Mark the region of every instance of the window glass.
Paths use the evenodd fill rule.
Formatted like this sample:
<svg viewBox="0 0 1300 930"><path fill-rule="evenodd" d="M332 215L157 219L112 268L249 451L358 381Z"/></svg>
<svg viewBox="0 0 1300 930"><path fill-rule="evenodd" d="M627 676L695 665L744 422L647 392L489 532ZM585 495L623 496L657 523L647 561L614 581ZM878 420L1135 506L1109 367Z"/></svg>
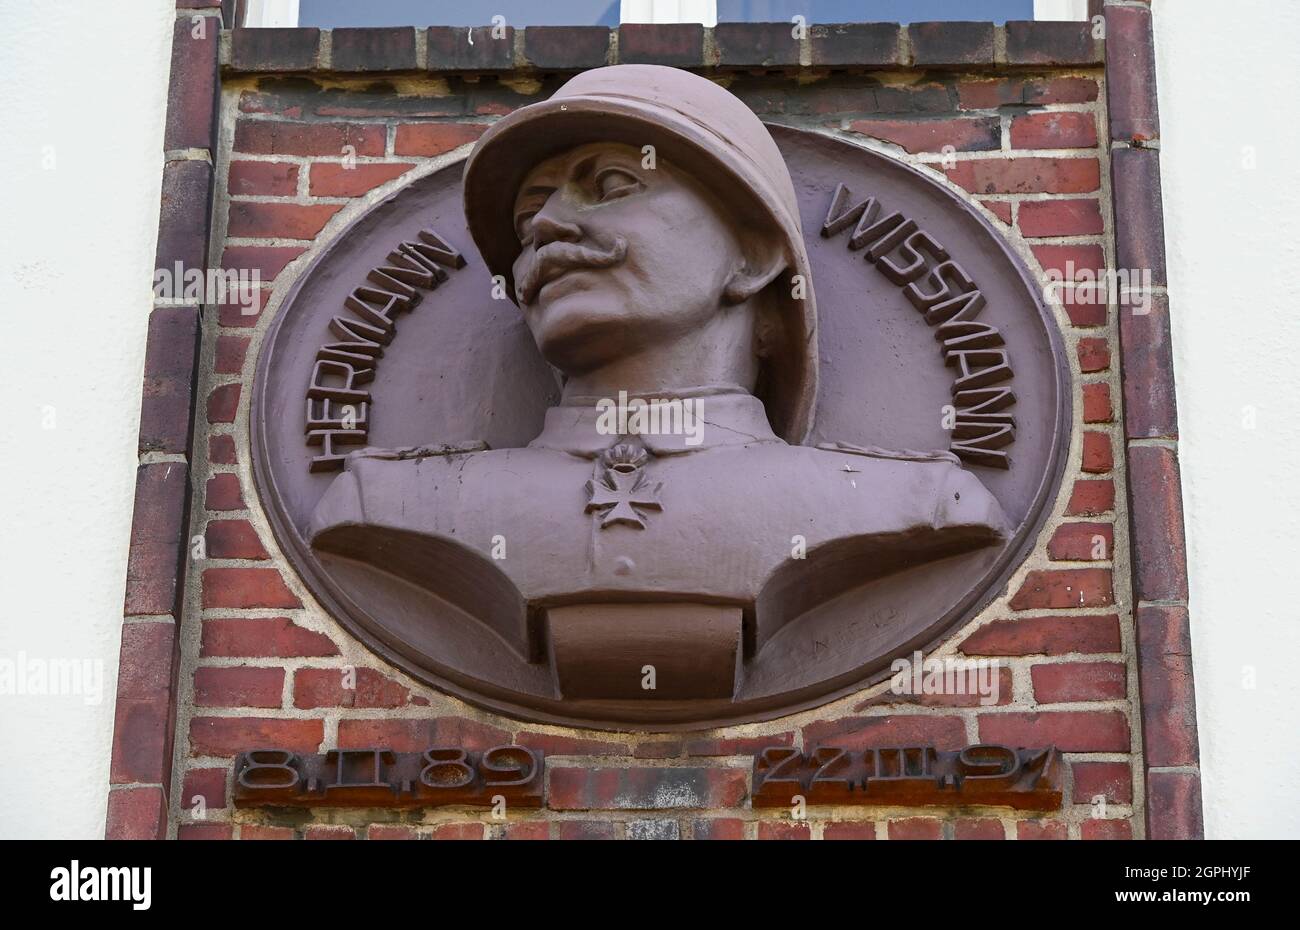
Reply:
<svg viewBox="0 0 1300 930"><path fill-rule="evenodd" d="M594 25L617 26L619 22L620 0L454 0L450 2L431 2L427 0L299 0L298 25L304 27L351 27L444 25L449 26L477 26L492 25L494 16L503 16L506 24L517 28L535 25Z"/></svg>
<svg viewBox="0 0 1300 930"><path fill-rule="evenodd" d="M807 23L895 22L901 23L952 20L1004 22L1008 20L1034 20L1034 0L717 0L717 18L719 22L786 22L801 14Z"/></svg>

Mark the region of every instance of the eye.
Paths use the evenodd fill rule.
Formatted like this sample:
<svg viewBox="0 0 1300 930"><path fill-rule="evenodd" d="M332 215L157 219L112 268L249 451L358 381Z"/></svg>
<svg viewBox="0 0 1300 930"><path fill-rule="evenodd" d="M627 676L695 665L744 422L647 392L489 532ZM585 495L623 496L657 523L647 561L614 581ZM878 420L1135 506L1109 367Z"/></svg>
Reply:
<svg viewBox="0 0 1300 930"><path fill-rule="evenodd" d="M643 186L639 179L626 170L611 167L603 169L596 174L594 181L598 201L615 199L637 192Z"/></svg>

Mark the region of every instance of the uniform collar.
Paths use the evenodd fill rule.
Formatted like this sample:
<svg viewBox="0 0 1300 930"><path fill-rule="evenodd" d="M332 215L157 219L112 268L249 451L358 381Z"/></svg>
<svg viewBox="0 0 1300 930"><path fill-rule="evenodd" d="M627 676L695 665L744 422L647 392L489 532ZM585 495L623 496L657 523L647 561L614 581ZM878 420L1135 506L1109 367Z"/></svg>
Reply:
<svg viewBox="0 0 1300 930"><path fill-rule="evenodd" d="M587 457L594 457L619 442L635 437L651 453L657 455L684 454L723 446L784 442L772 432L763 403L751 394L740 391L714 393L703 392L677 394L666 397L645 397L646 401L681 401L698 419L693 436L684 432L650 432L617 434L617 411L610 403L588 398L575 398L573 402L548 408L542 433L529 444L529 448L545 448ZM634 427L632 412L628 411L625 426ZM667 411L661 406L659 415L665 420ZM605 430L615 425L614 432Z"/></svg>

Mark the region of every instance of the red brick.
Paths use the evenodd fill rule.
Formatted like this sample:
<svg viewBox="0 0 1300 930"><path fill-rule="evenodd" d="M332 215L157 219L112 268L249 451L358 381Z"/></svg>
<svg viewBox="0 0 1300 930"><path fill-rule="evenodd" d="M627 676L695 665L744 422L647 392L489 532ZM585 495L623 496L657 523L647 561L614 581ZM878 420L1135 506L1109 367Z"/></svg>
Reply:
<svg viewBox="0 0 1300 930"><path fill-rule="evenodd" d="M204 608L296 608L302 606L298 598L285 585L281 575L276 569L250 568L212 568L204 571L202 581L202 604Z"/></svg>
<svg viewBox="0 0 1300 930"><path fill-rule="evenodd" d="M615 840L615 823L608 821L561 821L556 824L556 835L559 840Z"/></svg>
<svg viewBox="0 0 1300 930"><path fill-rule="evenodd" d="M525 58L538 69L573 71L597 67L606 63L610 41L610 29L603 26L532 26L524 30L525 46Z"/></svg>
<svg viewBox="0 0 1300 930"><path fill-rule="evenodd" d="M994 621L976 630L959 646L963 654L989 656L1060 655L1072 653L1099 654L1118 653L1121 648L1118 616L1111 614L1058 617L1046 616Z"/></svg>
<svg viewBox="0 0 1300 930"><path fill-rule="evenodd" d="M219 768L204 768L187 770L184 775L181 802L181 807L188 811L193 808L195 799L201 796L205 810L218 810L226 807L226 770Z"/></svg>
<svg viewBox="0 0 1300 930"><path fill-rule="evenodd" d="M240 707L279 708L282 703L284 670L279 668L242 667L203 667L196 669L194 703L202 707Z"/></svg>
<svg viewBox="0 0 1300 930"><path fill-rule="evenodd" d="M391 824L372 824L367 828L366 839L373 840L414 840L418 838L416 830L410 826Z"/></svg>
<svg viewBox="0 0 1300 930"><path fill-rule="evenodd" d="M339 722L338 749L386 748L396 752L421 752L434 746L453 746L473 751L479 751L512 742L510 732L465 718L453 717L443 717L423 720L401 719L346 719Z"/></svg>
<svg viewBox="0 0 1300 930"><path fill-rule="evenodd" d="M898 820L893 820L888 823L888 839L893 840L936 840L942 838L942 822L936 819L918 817Z"/></svg>
<svg viewBox="0 0 1300 930"><path fill-rule="evenodd" d="M109 781L113 784L170 784L175 712L175 690L173 684L176 656L176 624L169 622L141 622L122 626Z"/></svg>
<svg viewBox="0 0 1300 930"><path fill-rule="evenodd" d="M324 739L323 721L314 720L243 717L194 717L190 723L190 738L191 754L197 756L232 757L241 752L259 748L278 748L298 752L315 753Z"/></svg>
<svg viewBox="0 0 1300 930"><path fill-rule="evenodd" d="M159 452L189 455L191 450L191 432L200 326L198 309L191 307L158 307L149 315L140 418L138 448L140 452Z"/></svg>
<svg viewBox="0 0 1300 930"><path fill-rule="evenodd" d="M1081 839L1086 840L1132 840L1132 829L1128 820L1114 820L1088 819L1081 824Z"/></svg>
<svg viewBox="0 0 1300 930"><path fill-rule="evenodd" d="M845 821L826 823L823 828L823 840L874 840L876 836L876 830L874 822L866 821Z"/></svg>
<svg viewBox="0 0 1300 930"><path fill-rule="evenodd" d="M994 62L995 31L993 23L949 21L914 22L909 25L908 32L914 62L918 65L948 66L953 65L990 65Z"/></svg>
<svg viewBox="0 0 1300 930"><path fill-rule="evenodd" d="M1150 11L1144 8L1111 6L1105 10L1107 64L1106 75L1111 138L1116 141L1149 141L1159 137L1159 122L1155 88L1155 64Z"/></svg>
<svg viewBox="0 0 1300 930"><path fill-rule="evenodd" d="M1124 414L1126 434L1129 438L1177 438L1178 430L1168 298L1162 295L1152 295L1145 314L1137 312L1141 307L1125 307L1118 313L1123 369Z"/></svg>
<svg viewBox="0 0 1300 930"><path fill-rule="evenodd" d="M1011 159L992 158L964 160L946 171L949 178L958 185L975 194L1016 193L1089 193L1100 189L1100 162L1094 158L1062 158L1022 157Z"/></svg>
<svg viewBox="0 0 1300 930"><path fill-rule="evenodd" d="M314 163L310 169L309 184L310 195L314 197L357 197L400 176L415 166L411 163L360 163L350 166L333 163Z"/></svg>
<svg viewBox="0 0 1300 930"><path fill-rule="evenodd" d="M1095 148L1098 143L1095 118L1091 112L1060 111L1054 112L1031 113L1016 117L1011 121L1010 136L1012 149L1048 149Z"/></svg>
<svg viewBox="0 0 1300 930"><path fill-rule="evenodd" d="M209 423L233 423L236 417L241 390L241 384L233 383L216 387L209 395L207 401L207 418Z"/></svg>
<svg viewBox="0 0 1300 930"><path fill-rule="evenodd" d="M1065 513L1070 516L1095 516L1111 512L1114 508L1115 492L1113 480L1108 479L1086 479L1075 482Z"/></svg>
<svg viewBox="0 0 1300 930"><path fill-rule="evenodd" d="M1110 437L1105 433L1094 431L1084 432L1081 467L1084 472L1096 474L1102 474L1110 472L1113 467L1113 452Z"/></svg>
<svg viewBox="0 0 1300 930"><path fill-rule="evenodd" d="M1131 747L1128 721L1121 711L1065 711L1024 713L1018 712L981 714L978 719L980 741L1013 746L1041 748L1054 745L1061 752L1127 752Z"/></svg>
<svg viewBox="0 0 1300 930"><path fill-rule="evenodd" d="M740 67L771 68L797 65L800 57L799 42L790 28L779 23L745 22L721 22L713 29L713 39L722 67Z"/></svg>
<svg viewBox="0 0 1300 930"><path fill-rule="evenodd" d="M400 124L397 129L394 152L398 155L436 156L473 142L486 130L487 124L439 123Z"/></svg>
<svg viewBox="0 0 1300 930"><path fill-rule="evenodd" d="M411 71L417 68L416 30L410 27L373 27L351 28L346 27L331 29L331 70L338 72L354 72Z"/></svg>
<svg viewBox="0 0 1300 930"><path fill-rule="evenodd" d="M214 362L214 371L220 374L238 374L242 372L250 338L243 336L222 334L218 336Z"/></svg>
<svg viewBox="0 0 1300 930"><path fill-rule="evenodd" d="M1004 826L999 820L983 818L965 818L954 821L953 838L957 840L1004 840L1006 836Z"/></svg>
<svg viewBox="0 0 1300 930"><path fill-rule="evenodd" d="M206 483L204 505L208 511L224 511L241 510L246 508L238 475L227 472L213 474Z"/></svg>
<svg viewBox="0 0 1300 930"><path fill-rule="evenodd" d="M1109 384L1103 383L1089 383L1082 386L1083 409L1083 419L1085 423L1108 423L1114 421L1114 414Z"/></svg>
<svg viewBox="0 0 1300 930"><path fill-rule="evenodd" d="M439 825L433 830L431 838L435 840L484 840L484 826L480 823L457 823Z"/></svg>
<svg viewBox="0 0 1300 930"><path fill-rule="evenodd" d="M276 28L262 28L234 29L231 34L230 67L237 71L305 71L315 68L320 42L320 29L280 27Z"/></svg>
<svg viewBox="0 0 1300 930"><path fill-rule="evenodd" d="M870 119L852 121L848 128L855 133L896 144L909 153L937 153L952 145L954 151L980 151L997 150L1000 146L1000 120L995 117L985 118L967 118L940 120L904 120Z"/></svg>
<svg viewBox="0 0 1300 930"><path fill-rule="evenodd" d="M1091 291L1075 296L1072 288L1062 288L1059 296L1072 325L1081 328L1103 327L1107 323L1108 311L1106 304L1097 302Z"/></svg>
<svg viewBox="0 0 1300 930"><path fill-rule="evenodd" d="M229 824L211 823L189 823L179 825L177 832L177 840L233 840L233 826Z"/></svg>
<svg viewBox="0 0 1300 930"><path fill-rule="evenodd" d="M410 692L403 686L373 669L358 666L355 670L355 688L344 688L344 669L338 668L320 669L306 668L295 670L293 682L294 707L304 709L323 707L391 708L403 706L409 702Z"/></svg>
<svg viewBox="0 0 1300 930"><path fill-rule="evenodd" d="M997 201L981 200L980 203L994 214L1005 224L1009 226L1012 222L1012 203L1004 201Z"/></svg>
<svg viewBox="0 0 1300 930"><path fill-rule="evenodd" d="M1091 804L1096 796L1103 796L1108 803L1129 804L1133 798L1133 776L1129 764L1122 762L1089 762L1077 761L1072 763L1073 783L1072 802L1078 804Z"/></svg>
<svg viewBox="0 0 1300 930"><path fill-rule="evenodd" d="M1138 601L1183 600L1188 596L1185 542L1179 465L1176 451L1165 447L1131 445L1128 451L1129 497L1134 568L1134 595Z"/></svg>
<svg viewBox="0 0 1300 930"><path fill-rule="evenodd" d="M222 265L223 269L256 271L262 284L269 283L292 261L304 252L305 248L298 246L227 246L223 252ZM256 315L243 313L243 308L237 308L230 313L221 313L222 325L235 325L250 326L255 325ZM258 310L265 305L265 297L259 297L255 305ZM244 321L236 323L227 321L232 315Z"/></svg>
<svg viewBox="0 0 1300 930"><path fill-rule="evenodd" d="M897 694L887 691L855 706L854 711L860 711L870 707L893 705L911 705L931 707L967 707L984 706L984 696L973 689L967 689L967 693L905 694ZM996 705L1009 704L1013 693L1012 673L1009 667L998 668L997 698Z"/></svg>
<svg viewBox="0 0 1300 930"><path fill-rule="evenodd" d="M1031 21L1010 21L1005 24L1005 60L1010 65L1079 65L1100 64L1104 59L1101 42L1094 37L1092 25L1085 21ZM1100 1L1095 6L1100 7Z"/></svg>
<svg viewBox="0 0 1300 930"><path fill-rule="evenodd" d="M1035 699L1038 704L1112 700L1123 699L1127 693L1126 667L1118 663L1108 662L1082 663L1041 664L1033 666L1031 672Z"/></svg>
<svg viewBox="0 0 1300 930"><path fill-rule="evenodd" d="M1182 772L1147 772L1147 839L1202 839L1204 834L1200 777L1198 773Z"/></svg>
<svg viewBox="0 0 1300 930"><path fill-rule="evenodd" d="M547 755L600 756L625 756L631 754L631 747L625 742L588 739L560 734L549 734L534 732L521 732L515 742L526 747L543 752Z"/></svg>
<svg viewBox="0 0 1300 930"><path fill-rule="evenodd" d="M294 196L297 192L299 165L283 162L243 161L233 161L230 166L228 181L229 193L233 196Z"/></svg>
<svg viewBox="0 0 1300 930"><path fill-rule="evenodd" d="M1024 201L1020 203L1017 224L1023 236L1031 238L1067 236L1099 235L1105 230L1098 200L1090 199Z"/></svg>
<svg viewBox="0 0 1300 930"><path fill-rule="evenodd" d="M385 154L386 130L384 126L375 124L317 123L240 119L235 126L234 151L243 153L281 155L345 157L349 155L362 156L381 156ZM345 146L352 146L355 151L346 151Z"/></svg>
<svg viewBox="0 0 1300 930"><path fill-rule="evenodd" d="M1108 370L1110 366L1110 354L1108 341L1103 338L1084 338L1079 340L1077 350L1081 372L1086 373L1094 373Z"/></svg>
<svg viewBox="0 0 1300 930"><path fill-rule="evenodd" d="M328 636L298 626L285 616L265 619L211 618L203 619L200 653L202 657L314 657L339 655L338 648Z"/></svg>
<svg viewBox="0 0 1300 930"><path fill-rule="evenodd" d="M227 234L233 238L269 238L310 240L319 234L329 220L342 206L337 204L302 204L253 201L231 201L229 208Z"/></svg>
<svg viewBox="0 0 1300 930"><path fill-rule="evenodd" d="M248 294L249 300L243 302L229 298L218 304L218 320L221 327L250 328L256 325L262 309L266 306L271 291L271 287L261 287Z"/></svg>
<svg viewBox="0 0 1300 930"><path fill-rule="evenodd" d="M1195 695L1188 614L1186 607L1143 605L1138 608L1137 623L1139 686L1142 700L1143 738L1147 764L1151 766L1193 766L1198 763L1199 753Z"/></svg>
<svg viewBox="0 0 1300 930"><path fill-rule="evenodd" d="M697 840L744 840L744 821L736 818L708 818L693 820L693 837Z"/></svg>
<svg viewBox="0 0 1300 930"><path fill-rule="evenodd" d="M760 821L757 830L757 839L762 840L811 840L810 826L805 822L799 822L783 820L781 821Z"/></svg>
<svg viewBox="0 0 1300 930"><path fill-rule="evenodd" d="M1076 104L1092 102L1098 100L1099 90L1097 82L1091 78L1077 77L1064 77L1047 79L1035 79L1026 82L1023 98L1023 102L1032 105L1059 104Z"/></svg>
<svg viewBox="0 0 1300 930"><path fill-rule="evenodd" d="M657 64L675 67L700 67L705 65L703 45L704 34L703 25L695 23L623 23L619 26L618 59L620 64ZM813 39L814 61L817 57L818 45Z"/></svg>
<svg viewBox="0 0 1300 930"><path fill-rule="evenodd" d="M1031 571L1009 605L1014 610L1058 609L1108 606L1114 603L1111 573L1109 569L1095 568L1059 569Z"/></svg>
<svg viewBox="0 0 1300 930"><path fill-rule="evenodd" d="M137 470L128 558L124 610L127 615L169 614L180 617L181 584L189 548L190 473L185 463L159 462L140 466Z"/></svg>
<svg viewBox="0 0 1300 930"><path fill-rule="evenodd" d="M352 827L340 825L314 825L307 827L304 831L304 840L356 840L356 834Z"/></svg>
<svg viewBox="0 0 1300 930"><path fill-rule="evenodd" d="M165 839L168 822L165 795L160 787L116 787L109 791L105 835L105 839Z"/></svg>
<svg viewBox="0 0 1300 930"><path fill-rule="evenodd" d="M232 465L237 464L237 456L234 438L229 435L209 435L209 460L214 464L223 464Z"/></svg>
<svg viewBox="0 0 1300 930"><path fill-rule="evenodd" d="M820 721L809 724L804 729L803 745L808 748L820 745L833 746L856 752L866 748L933 744L937 749L948 750L963 748L966 744L964 721L960 717L913 714L900 714L887 716L853 717L830 721Z"/></svg>
<svg viewBox="0 0 1300 930"><path fill-rule="evenodd" d="M240 829L240 840L295 840L294 830L290 828L250 824L243 824Z"/></svg>
<svg viewBox="0 0 1300 930"><path fill-rule="evenodd" d="M1067 829L1065 824L1059 821L1028 820L1017 823L1017 840L1067 840Z"/></svg>
<svg viewBox="0 0 1300 930"><path fill-rule="evenodd" d="M1084 522L1063 523L1057 528L1048 544L1048 554L1050 559L1057 561L1109 561L1113 550L1113 525L1106 523Z"/></svg>
<svg viewBox="0 0 1300 930"><path fill-rule="evenodd" d="M1098 96L1098 85L1093 79L1077 77L1023 80L1017 79L962 81L956 86L961 109L990 109L1008 105L1025 104L1037 105L1054 104L1077 104L1095 101Z"/></svg>
<svg viewBox="0 0 1300 930"><path fill-rule="evenodd" d="M207 557L215 559L236 559L263 560L269 557L251 523L245 520L213 520L208 523L205 532Z"/></svg>
<svg viewBox="0 0 1300 930"><path fill-rule="evenodd" d="M736 807L746 796L745 770L738 768L690 768L678 767L596 768L558 767L551 770L548 806L554 810L618 809L625 810Z"/></svg>
<svg viewBox="0 0 1300 930"><path fill-rule="evenodd" d="M1055 272L1059 281L1077 281L1081 279L1088 284L1096 280L1097 272L1105 269L1106 265L1103 251L1100 245L1086 244L1053 245L1032 245L1031 250L1047 275ZM1097 299L1090 287L1085 291L1075 290L1075 300Z"/></svg>
<svg viewBox="0 0 1300 930"><path fill-rule="evenodd" d="M687 754L693 756L722 756L753 755L768 747L787 746L794 745L794 732L786 731L780 733L751 737L691 740L686 747Z"/></svg>
<svg viewBox="0 0 1300 930"><path fill-rule="evenodd" d="M214 149L216 113L218 98L218 49L220 42L220 30L215 19L201 21L205 28L196 35L195 24L188 15L175 20L170 53L171 65L163 149L168 152L183 149Z"/></svg>
<svg viewBox="0 0 1300 930"><path fill-rule="evenodd" d="M545 821L530 821L517 823L507 824L501 832L500 839L507 840L549 840L550 824Z"/></svg>

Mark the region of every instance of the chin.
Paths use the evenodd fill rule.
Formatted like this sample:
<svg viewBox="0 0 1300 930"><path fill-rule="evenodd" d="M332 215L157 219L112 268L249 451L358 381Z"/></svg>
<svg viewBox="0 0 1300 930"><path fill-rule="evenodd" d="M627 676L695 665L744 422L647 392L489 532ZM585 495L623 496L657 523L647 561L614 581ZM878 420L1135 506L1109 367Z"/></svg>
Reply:
<svg viewBox="0 0 1300 930"><path fill-rule="evenodd" d="M577 292L567 295L547 295L547 299L539 301L530 324L536 342L543 356L548 362L565 371L577 371L595 367L620 354L620 345L627 335L628 321L618 302L606 296L589 292Z"/></svg>

